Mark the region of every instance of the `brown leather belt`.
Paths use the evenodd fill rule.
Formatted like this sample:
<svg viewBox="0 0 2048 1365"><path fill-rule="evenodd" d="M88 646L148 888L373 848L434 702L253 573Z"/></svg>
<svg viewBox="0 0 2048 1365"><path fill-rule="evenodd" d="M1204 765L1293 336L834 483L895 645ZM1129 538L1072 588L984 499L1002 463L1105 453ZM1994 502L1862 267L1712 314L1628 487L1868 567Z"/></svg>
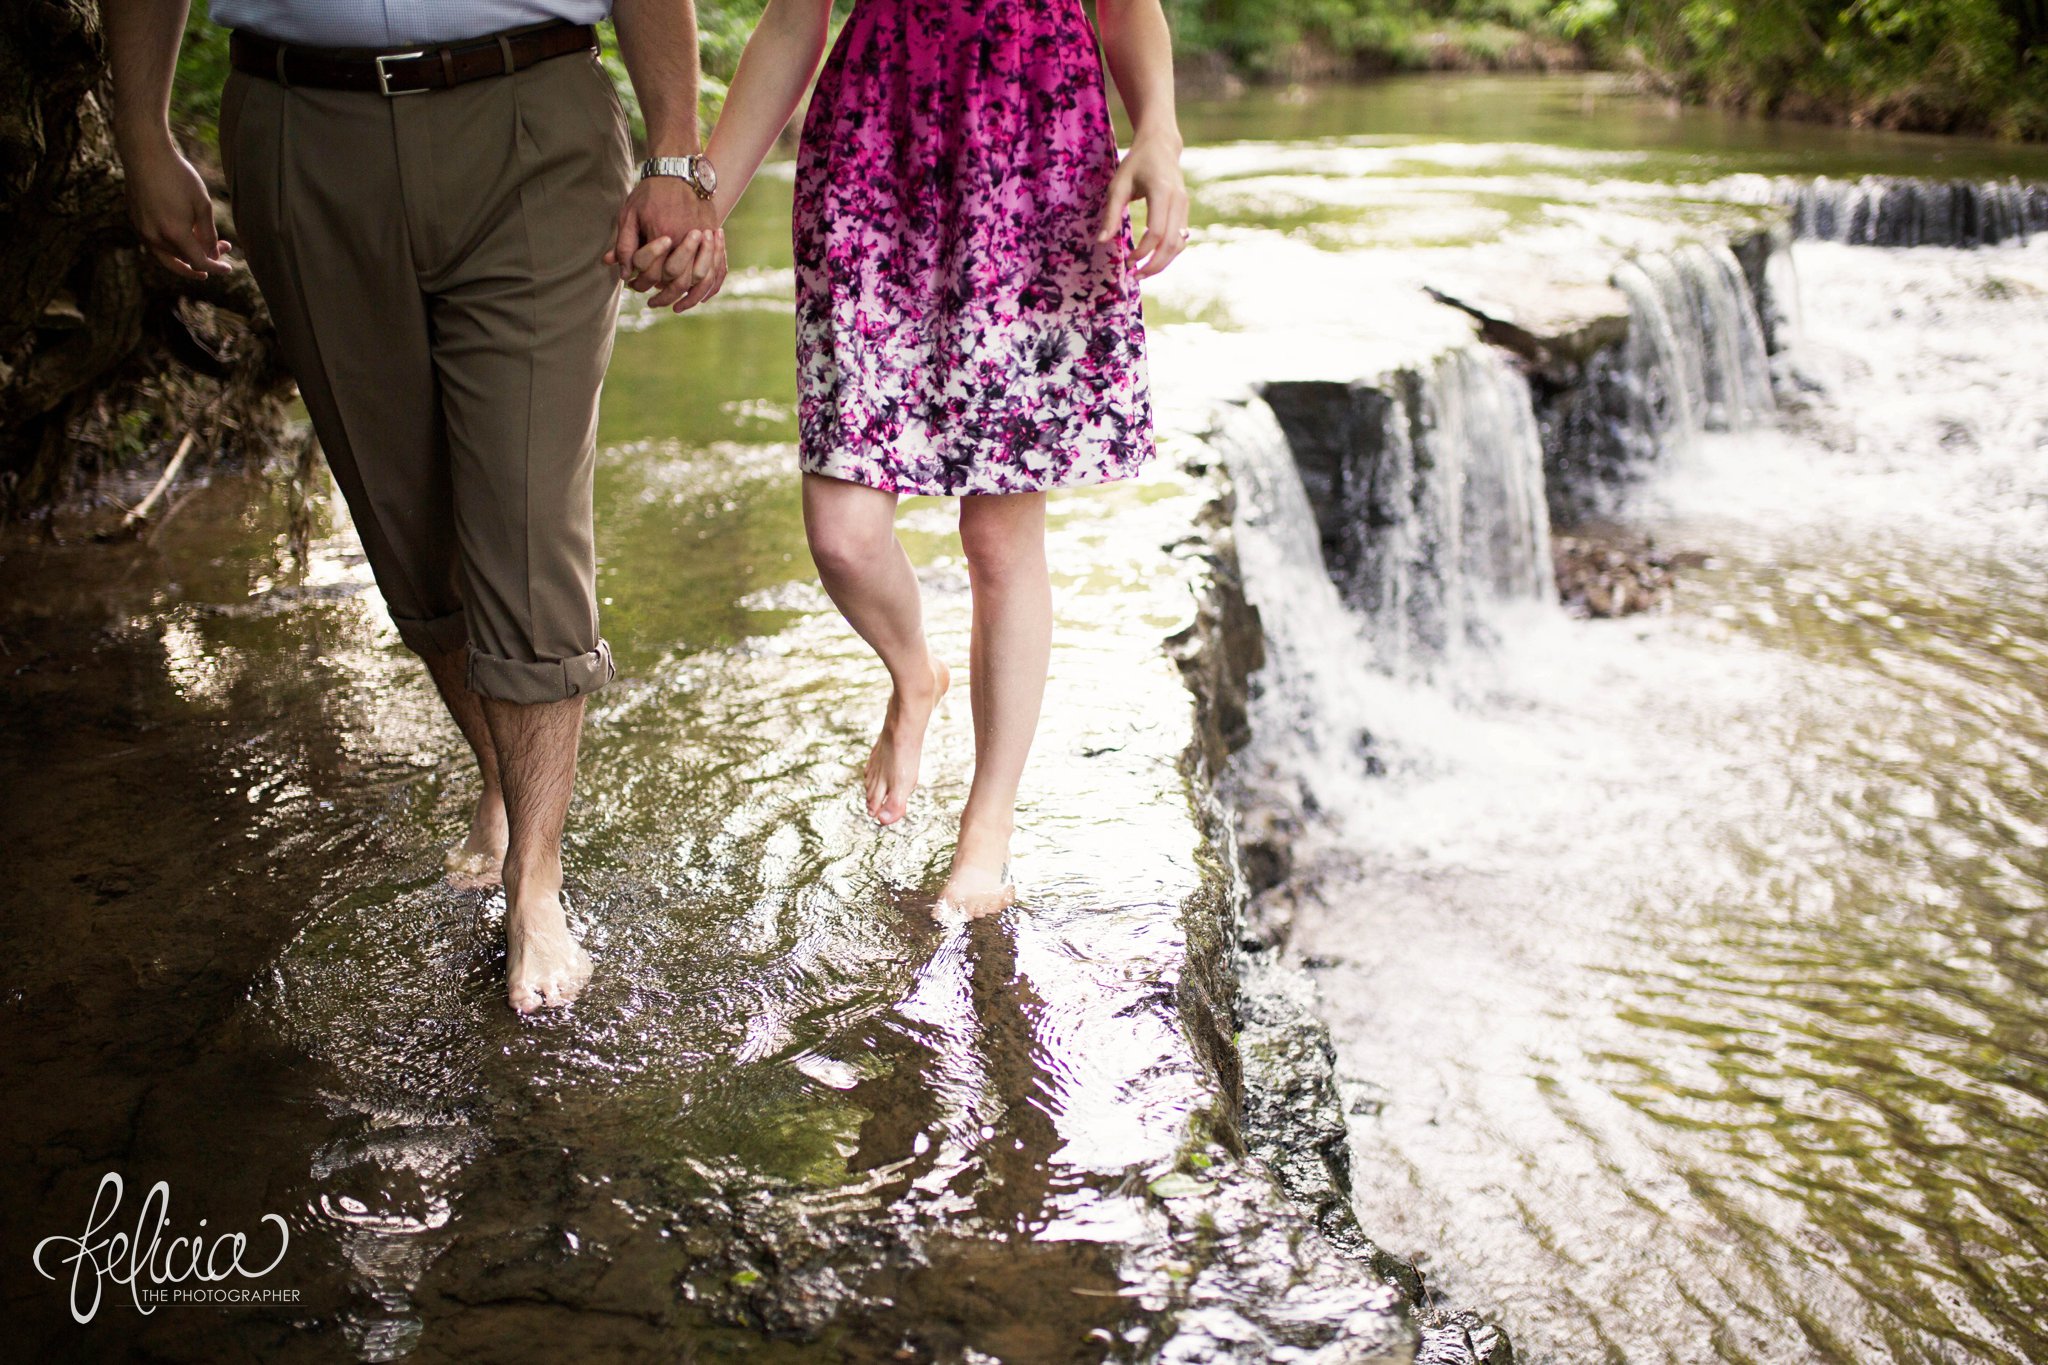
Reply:
<svg viewBox="0 0 2048 1365"><path fill-rule="evenodd" d="M450 88L473 81L511 74L546 60L599 47L595 27L558 20L459 43L387 49L339 49L286 44L243 29L231 34L230 57L234 69L288 86L378 93L392 97Z"/></svg>

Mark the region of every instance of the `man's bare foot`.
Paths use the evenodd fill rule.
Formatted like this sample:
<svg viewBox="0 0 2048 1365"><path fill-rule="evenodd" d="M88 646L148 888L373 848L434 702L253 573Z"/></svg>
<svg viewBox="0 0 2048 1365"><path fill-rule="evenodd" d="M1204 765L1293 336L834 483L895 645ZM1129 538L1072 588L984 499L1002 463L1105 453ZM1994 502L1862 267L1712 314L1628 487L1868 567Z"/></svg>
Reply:
<svg viewBox="0 0 2048 1365"><path fill-rule="evenodd" d="M972 919L999 913L1014 903L1016 892L1010 877L1008 863L1011 824L1007 820L999 824L963 818L952 864L938 903L938 909L957 911Z"/></svg>
<svg viewBox="0 0 2048 1365"><path fill-rule="evenodd" d="M591 975L593 965L587 953L569 931L559 893L516 898L508 894L508 910L506 915L508 998L512 1007L521 1014L572 1004Z"/></svg>
<svg viewBox="0 0 2048 1365"><path fill-rule="evenodd" d="M494 790L485 793L479 800L467 838L446 849L445 864L449 882L460 889L487 889L501 885L508 837L507 818L502 795Z"/></svg>
<svg viewBox="0 0 2048 1365"><path fill-rule="evenodd" d="M886 826L902 820L911 794L917 785L922 746L931 715L951 685L949 668L933 659L931 690L921 694L908 694L900 687L893 691L885 721L867 763L864 782L867 808L871 817Z"/></svg>

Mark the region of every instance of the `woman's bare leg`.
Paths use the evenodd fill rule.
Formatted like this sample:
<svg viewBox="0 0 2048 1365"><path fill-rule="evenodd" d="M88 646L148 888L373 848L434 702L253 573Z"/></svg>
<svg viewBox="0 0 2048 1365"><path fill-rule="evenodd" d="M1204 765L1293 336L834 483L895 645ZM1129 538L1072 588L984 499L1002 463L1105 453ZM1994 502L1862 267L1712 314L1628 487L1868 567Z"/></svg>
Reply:
<svg viewBox="0 0 2048 1365"><path fill-rule="evenodd" d="M920 591L912 566L894 531L897 495L846 481L806 473L803 480L803 506L810 549L827 592L853 628L875 650L891 676L893 692L881 731L869 758L864 780L868 812L885 826L901 820L918 779L921 751L930 716L950 682L948 670L931 656L923 629Z"/></svg>
<svg viewBox="0 0 2048 1365"><path fill-rule="evenodd" d="M1006 907L1015 896L1006 874L1018 789L1039 718L1049 665L1052 615L1049 571L1045 552L1045 495L1021 493L962 497L960 530L974 596L969 688L974 719L976 766L951 869L941 900L972 915L992 913Z"/></svg>

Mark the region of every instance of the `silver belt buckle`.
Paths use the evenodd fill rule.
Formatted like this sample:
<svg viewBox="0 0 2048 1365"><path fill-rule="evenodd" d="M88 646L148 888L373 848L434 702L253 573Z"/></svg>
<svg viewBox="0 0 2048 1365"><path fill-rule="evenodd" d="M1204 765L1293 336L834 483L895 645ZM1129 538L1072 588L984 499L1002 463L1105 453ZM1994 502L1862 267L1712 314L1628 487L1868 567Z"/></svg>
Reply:
<svg viewBox="0 0 2048 1365"><path fill-rule="evenodd" d="M385 63L423 58L428 54L423 50L379 55L373 58L380 92L388 98L427 93L427 87L404 90L392 90L390 83L390 72Z"/></svg>

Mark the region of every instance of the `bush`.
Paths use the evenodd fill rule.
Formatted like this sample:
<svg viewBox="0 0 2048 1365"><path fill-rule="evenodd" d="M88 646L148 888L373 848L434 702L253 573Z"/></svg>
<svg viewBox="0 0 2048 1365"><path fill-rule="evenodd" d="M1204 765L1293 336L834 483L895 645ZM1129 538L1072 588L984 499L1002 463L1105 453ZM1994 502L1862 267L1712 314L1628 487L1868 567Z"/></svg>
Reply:
<svg viewBox="0 0 2048 1365"><path fill-rule="evenodd" d="M2015 137L2048 137L2048 4L2040 0L1854 0L1847 4L1801 0L1565 0L1553 13L1564 29L1588 39L1612 60L1636 59L1665 74L1681 92L1706 100L1775 112L1827 117L1877 126L1945 131L1987 131Z"/></svg>
<svg viewBox="0 0 2048 1365"><path fill-rule="evenodd" d="M1550 0L1268 0L1164 0L1179 51L1218 54L1251 73L1267 72L1303 48L1355 63L1401 68L1508 64L1528 47L1530 37L1555 39L1563 35Z"/></svg>
<svg viewBox="0 0 2048 1365"><path fill-rule="evenodd" d="M1408 67L1526 65L1539 44L1577 42L1608 64L1649 67L1687 96L1769 112L1831 118L1888 127L1991 132L2013 137L2048 138L2048 0L1476 0L1164 0L1179 51L1217 55L1249 74L1274 74L1307 53L1331 59L1333 65ZM764 0L699 0L704 118L714 118ZM189 24L174 109L183 127L209 135L226 69L225 33L196 14ZM638 110L607 24L605 59L638 130Z"/></svg>

